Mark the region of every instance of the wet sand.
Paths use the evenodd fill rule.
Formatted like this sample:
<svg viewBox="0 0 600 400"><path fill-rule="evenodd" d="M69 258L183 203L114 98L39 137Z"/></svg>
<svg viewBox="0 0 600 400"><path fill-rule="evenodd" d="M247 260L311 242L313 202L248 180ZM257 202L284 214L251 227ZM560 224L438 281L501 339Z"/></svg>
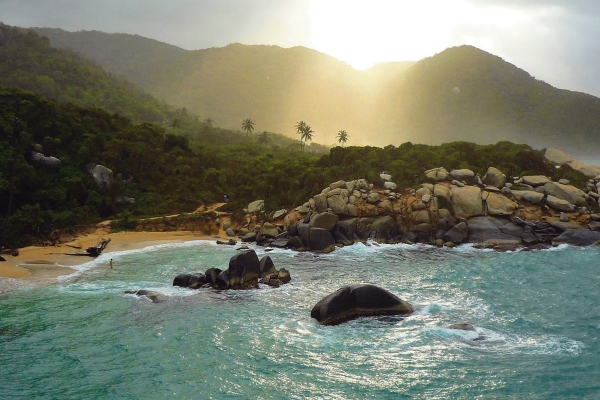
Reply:
<svg viewBox="0 0 600 400"><path fill-rule="evenodd" d="M58 277L70 274L76 271L70 266L77 266L93 260L94 257L65 255L68 253L84 253L86 248L97 245L104 238L110 240L103 254L120 251L139 249L160 244L179 243L194 240L218 240L211 236L202 235L189 231L161 232L127 232L109 233L108 227L100 226L92 233L83 235L69 242L55 246L40 247L32 246L19 249L19 256L4 255L6 262L0 262L0 292L22 287L41 286L54 283ZM220 236L226 240L227 235L221 230ZM66 245L82 247L80 249L73 248Z"/></svg>

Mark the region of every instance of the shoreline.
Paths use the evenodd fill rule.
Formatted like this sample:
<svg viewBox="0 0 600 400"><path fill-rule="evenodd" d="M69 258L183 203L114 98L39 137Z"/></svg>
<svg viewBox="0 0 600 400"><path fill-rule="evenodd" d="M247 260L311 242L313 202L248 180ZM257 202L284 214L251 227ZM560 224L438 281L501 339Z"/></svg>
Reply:
<svg viewBox="0 0 600 400"><path fill-rule="evenodd" d="M4 255L5 261L0 263L0 292L11 290L11 286L20 287L26 287L43 286L55 283L60 276L68 275L76 271L73 267L81 265L96 259L95 257L66 255L66 253L83 252L85 248L98 244L103 238L111 240L102 254L109 254L115 252L140 249L156 245L201 240L218 240L214 237L189 231L153 232L141 232L129 231L110 233L108 227L98 227L94 232L82 235L71 241L54 246L30 246L19 249L19 256ZM218 234L223 238L228 237L223 230ZM74 249L66 245L80 246L82 250ZM3 280L7 285L2 284Z"/></svg>

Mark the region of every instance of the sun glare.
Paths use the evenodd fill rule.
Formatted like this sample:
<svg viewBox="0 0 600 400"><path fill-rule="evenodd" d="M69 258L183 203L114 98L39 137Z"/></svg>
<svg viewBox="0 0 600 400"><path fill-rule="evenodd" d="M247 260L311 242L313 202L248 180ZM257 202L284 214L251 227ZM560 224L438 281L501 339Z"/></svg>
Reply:
<svg viewBox="0 0 600 400"><path fill-rule="evenodd" d="M484 35L476 36L461 32L461 28L488 26L507 29L527 22L526 14L506 8L492 7L478 7L471 2L461 1L434 0L429 2L397 0L373 0L368 2L351 0L312 0L309 4L308 11L310 47L346 62L354 68L364 70L379 62L404 61L414 61L431 55L453 45L472 44L489 51L493 51L493 37Z"/></svg>

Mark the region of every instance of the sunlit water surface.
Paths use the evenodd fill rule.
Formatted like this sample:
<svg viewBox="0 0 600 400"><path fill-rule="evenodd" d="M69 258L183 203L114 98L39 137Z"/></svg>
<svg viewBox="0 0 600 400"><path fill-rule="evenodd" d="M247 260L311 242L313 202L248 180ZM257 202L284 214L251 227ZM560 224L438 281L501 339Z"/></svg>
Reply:
<svg viewBox="0 0 600 400"><path fill-rule="evenodd" d="M323 256L277 249L269 253L277 266L291 270L292 283L276 289L267 287L246 291L186 290L170 286L178 273L203 271L210 267L225 268L236 249L205 242L191 242L105 255L79 268L78 272L49 287L22 289L0 294L0 399L163 398L361 399L436 398L600 398L600 249L562 247L544 251L499 253L468 248L439 249L423 246L350 246ZM415 305L415 313L408 317L363 318L334 327L320 326L309 317L313 304L342 285L361 282L382 286ZM153 289L166 295L167 301L155 304L144 298L123 294L126 289ZM445 328L451 323L471 322L478 332L457 331ZM107 269L107 259L113 257L116 269Z"/></svg>

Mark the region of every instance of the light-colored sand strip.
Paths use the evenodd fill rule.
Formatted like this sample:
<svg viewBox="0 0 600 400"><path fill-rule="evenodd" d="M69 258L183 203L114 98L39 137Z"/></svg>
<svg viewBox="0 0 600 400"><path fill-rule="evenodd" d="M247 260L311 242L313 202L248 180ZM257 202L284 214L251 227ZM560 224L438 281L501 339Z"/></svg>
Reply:
<svg viewBox="0 0 600 400"><path fill-rule="evenodd" d="M93 260L95 258L83 256L70 256L65 253L84 252L86 248L98 244L103 237L112 239L102 254L114 252L139 249L160 244L179 243L195 240L217 240L211 236L200 235L189 231L163 232L130 232L108 233L108 228L100 226L95 232L79 237L71 242L57 246L43 247L32 246L20 249L19 257L5 255L6 262L0 262L0 292L10 290L16 286L21 287L44 285L51 283L61 276L73 273L74 269L68 267L80 265ZM20 285L15 285L14 279L28 281ZM65 245L78 246L83 250L78 250ZM226 237L225 232L219 232L222 238Z"/></svg>

